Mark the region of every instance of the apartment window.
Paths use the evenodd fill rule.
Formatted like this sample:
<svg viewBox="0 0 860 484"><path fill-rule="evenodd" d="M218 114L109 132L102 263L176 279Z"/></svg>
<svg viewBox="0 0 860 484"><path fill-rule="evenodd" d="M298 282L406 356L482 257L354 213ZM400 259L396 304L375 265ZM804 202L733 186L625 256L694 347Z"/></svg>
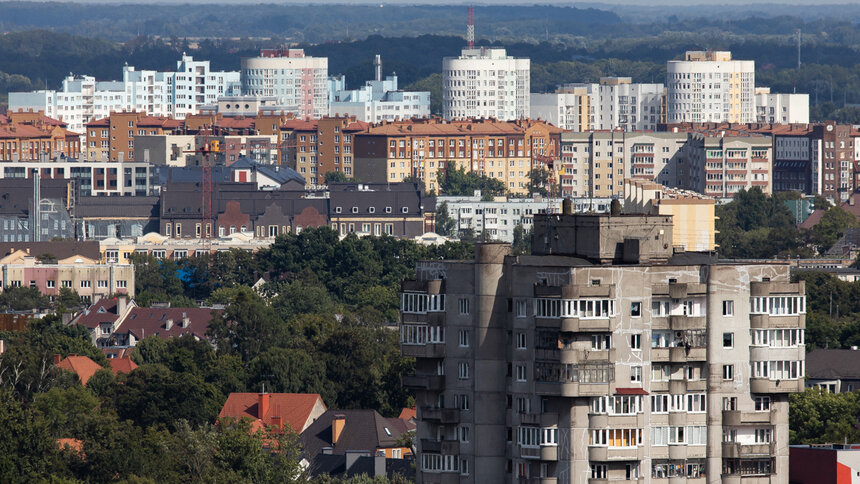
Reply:
<svg viewBox="0 0 860 484"><path fill-rule="evenodd" d="M470 312L470 303L469 299L465 298L460 298L459 301L459 314L464 315L468 315Z"/></svg>
<svg viewBox="0 0 860 484"><path fill-rule="evenodd" d="M640 302L632 302L631 305L631 317L641 317L641 309L642 303Z"/></svg>
<svg viewBox="0 0 860 484"><path fill-rule="evenodd" d="M56 281L52 280L47 280L46 283L46 287L49 288L55 288L56 286Z"/></svg>
<svg viewBox="0 0 860 484"><path fill-rule="evenodd" d="M755 443L771 443L772 432L770 428L755 428Z"/></svg>
<svg viewBox="0 0 860 484"><path fill-rule="evenodd" d="M518 332L517 334L516 332L516 348L519 350L523 350L527 348L526 334L522 332Z"/></svg>
<svg viewBox="0 0 860 484"><path fill-rule="evenodd" d="M607 464L591 464L591 479L607 479L608 472L608 468Z"/></svg>
<svg viewBox="0 0 860 484"><path fill-rule="evenodd" d="M630 337L630 345L631 349L636 350L640 350L641 348L641 334L631 334Z"/></svg>
<svg viewBox="0 0 860 484"><path fill-rule="evenodd" d="M461 442L468 443L470 440L470 427L466 426L459 426L457 432L458 436L458 440Z"/></svg>
<svg viewBox="0 0 860 484"><path fill-rule="evenodd" d="M668 365L652 364L651 371L651 381L669 381L670 370Z"/></svg>
<svg viewBox="0 0 860 484"><path fill-rule="evenodd" d="M462 347L469 347L470 345L470 337L469 330L460 330L459 333L459 346Z"/></svg>
<svg viewBox="0 0 860 484"><path fill-rule="evenodd" d="M771 398L766 396L762 397L755 397L754 400L755 411L765 412L770 410L771 402Z"/></svg>
<svg viewBox="0 0 860 484"><path fill-rule="evenodd" d="M117 280L116 283L116 287L119 288L125 288L127 287L127 283L126 280Z"/></svg>
<svg viewBox="0 0 860 484"><path fill-rule="evenodd" d="M462 410L470 410L470 404L469 395L464 394L460 394L455 396L455 406Z"/></svg>
<svg viewBox="0 0 860 484"><path fill-rule="evenodd" d="M80 288L91 288L91 281L87 280L84 280L80 281Z"/></svg>
<svg viewBox="0 0 860 484"><path fill-rule="evenodd" d="M687 394L687 412L701 413L706 411L706 395L703 393L698 394Z"/></svg>
<svg viewBox="0 0 860 484"><path fill-rule="evenodd" d="M723 348L733 348L733 333L723 333Z"/></svg>
<svg viewBox="0 0 860 484"><path fill-rule="evenodd" d="M469 463L468 459L461 459L460 472L460 474L465 476L469 475Z"/></svg>
<svg viewBox="0 0 860 484"><path fill-rule="evenodd" d="M630 379L631 382L641 383L642 379L642 367L640 366L632 366L631 368Z"/></svg>
<svg viewBox="0 0 860 484"><path fill-rule="evenodd" d="M611 335L592 335L592 350L607 350L611 348Z"/></svg>
<svg viewBox="0 0 860 484"><path fill-rule="evenodd" d="M516 368L516 378L518 382L523 382L527 381L527 366L525 365L517 365Z"/></svg>
<svg viewBox="0 0 860 484"><path fill-rule="evenodd" d="M733 380L733 365L723 365L722 370L722 376L723 380Z"/></svg>
<svg viewBox="0 0 860 484"><path fill-rule="evenodd" d="M70 280L63 280L61 283L62 287L65 288L72 288L72 281Z"/></svg>
<svg viewBox="0 0 860 484"><path fill-rule="evenodd" d="M468 362L462 362L458 364L458 378L464 380L470 378L470 367Z"/></svg>
<svg viewBox="0 0 860 484"><path fill-rule="evenodd" d="M108 288L108 285L109 281L107 280L98 280L98 288Z"/></svg>
<svg viewBox="0 0 860 484"><path fill-rule="evenodd" d="M737 397L723 397L723 411L737 411Z"/></svg>
<svg viewBox="0 0 860 484"><path fill-rule="evenodd" d="M517 413L529 413L530 409L530 400L526 397L517 397Z"/></svg>
<svg viewBox="0 0 860 484"><path fill-rule="evenodd" d="M665 394L651 395L651 413L662 414L669 412L669 395Z"/></svg>
<svg viewBox="0 0 860 484"><path fill-rule="evenodd" d="M723 301L722 302L722 314L725 316L731 316L733 315L734 305L734 301L730 300L725 300Z"/></svg>
<svg viewBox="0 0 860 484"><path fill-rule="evenodd" d="M516 313L518 318L523 318L527 317L527 301L521 299L516 301Z"/></svg>

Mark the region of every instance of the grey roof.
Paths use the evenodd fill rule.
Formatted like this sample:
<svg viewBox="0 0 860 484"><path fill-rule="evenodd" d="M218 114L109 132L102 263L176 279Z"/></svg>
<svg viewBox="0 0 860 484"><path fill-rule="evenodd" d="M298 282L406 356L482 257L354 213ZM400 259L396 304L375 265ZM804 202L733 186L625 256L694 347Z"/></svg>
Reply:
<svg viewBox="0 0 860 484"><path fill-rule="evenodd" d="M831 248L827 251L825 255L830 256L840 256L848 253L850 249L860 247L860 228L846 228L841 238L837 240Z"/></svg>
<svg viewBox="0 0 860 484"><path fill-rule="evenodd" d="M421 190L415 183L399 183L366 185L354 183L334 183L329 185L330 213L342 217L351 215L365 217L372 213L374 217L401 217L405 215L417 216L424 213L426 209L423 204L424 198ZM357 213L352 212L353 207L357 207ZM386 208L391 208L390 213L386 213ZM407 212L402 212L405 206ZM341 211L337 212L338 206Z"/></svg>
<svg viewBox="0 0 860 484"><path fill-rule="evenodd" d="M33 190L33 181L29 179L4 178L0 180L0 215L28 216L32 208ZM61 200L67 198L67 188L69 181L65 180L43 179L40 184L41 188L40 194L42 199L48 199Z"/></svg>
<svg viewBox="0 0 860 484"><path fill-rule="evenodd" d="M78 198L75 207L74 212L77 217L102 217L106 218L119 217L155 218L159 217L160 198L148 196L88 196Z"/></svg>
<svg viewBox="0 0 860 484"><path fill-rule="evenodd" d="M304 185L306 180L296 171L284 165L269 165L261 164L245 156L243 156L229 166L230 169L243 168L249 168L256 171L265 176L281 184L286 183L291 180L299 182Z"/></svg>
<svg viewBox="0 0 860 484"><path fill-rule="evenodd" d="M288 215L299 214L306 206L314 207L320 214L326 214L328 200L321 198L313 199L305 198L305 191L276 190L257 190L255 184L243 183L222 183L213 185L213 211L217 214L223 213L229 201L238 201L242 212L248 214L253 219L265 213L266 209L274 203L280 206L283 214ZM201 194L200 181L193 183L170 183L162 190L161 209L161 215L174 218L200 218Z"/></svg>
<svg viewBox="0 0 860 484"><path fill-rule="evenodd" d="M327 410L301 434L302 445L307 458L312 461L320 453L324 447L332 447L332 454L343 454L347 451L364 450L374 455L377 448L389 448L395 446L402 433L400 428L374 410ZM344 415L346 420L343 430L336 445L332 443L332 422L336 415Z"/></svg>
<svg viewBox="0 0 860 484"><path fill-rule="evenodd" d="M99 243L96 241L47 241L43 242L16 242L0 243L0 257L8 255L15 250L28 250L30 255L37 256L43 254L50 254L58 259L62 259L78 255L96 260L100 259Z"/></svg>
<svg viewBox="0 0 860 484"><path fill-rule="evenodd" d="M860 350L840 349L816 349L806 355L806 370L809 379L860 379Z"/></svg>

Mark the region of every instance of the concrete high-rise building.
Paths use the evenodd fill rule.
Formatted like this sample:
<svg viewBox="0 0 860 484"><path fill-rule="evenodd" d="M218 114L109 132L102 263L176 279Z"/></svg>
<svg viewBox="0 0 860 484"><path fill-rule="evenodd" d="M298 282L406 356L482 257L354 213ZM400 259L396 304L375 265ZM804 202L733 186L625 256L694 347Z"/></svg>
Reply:
<svg viewBox="0 0 860 484"><path fill-rule="evenodd" d="M186 115L196 113L200 106L214 103L219 96L239 95L239 72L210 71L209 61L195 61L192 56L183 54L174 72L162 72L151 70L136 70L134 66L124 65L122 81L97 81L93 76L75 76L71 74L63 80L61 90L46 90L27 92L9 93L9 110L39 110L68 124L70 130L83 134L85 126L91 121L109 116L111 112L133 111L144 112L152 116L168 116L183 120Z"/></svg>
<svg viewBox="0 0 860 484"><path fill-rule="evenodd" d="M395 74L382 79L369 80L362 88L351 90L345 89L345 76L334 77L330 79L330 112L336 116L354 116L360 121L375 123L386 121L408 120L414 118L428 118L430 114L430 91L417 91L413 92L398 90L398 79Z"/></svg>
<svg viewBox="0 0 860 484"><path fill-rule="evenodd" d="M442 69L443 83L443 114L446 119L479 118L493 118L504 121L528 118L530 114L530 60L526 58L516 58L508 56L504 48L464 48L459 57L447 57L443 59Z"/></svg>
<svg viewBox="0 0 860 484"><path fill-rule="evenodd" d="M403 377L403 384L415 390L417 410L417 483L528 483L579 484L626 480L645 483L680 482L755 482L788 483L788 396L804 389L805 283L791 283L787 263L722 263L705 253L674 253L671 215L575 215L567 213L535 220L532 256L511 256L509 244L477 244L475 261L430 261L418 263L416 280L403 282L400 333L402 354L416 358L415 374Z"/></svg>
<svg viewBox="0 0 860 484"><path fill-rule="evenodd" d="M667 62L667 123L696 122L718 122L753 123L756 119L755 90L755 61L732 60L731 52L723 51L687 51L684 60L671 60Z"/></svg>
<svg viewBox="0 0 860 484"><path fill-rule="evenodd" d="M328 73L328 59L324 57L316 57L306 56L303 49L272 50L263 49L257 57L241 58L241 82L243 94L269 97L276 96L278 105L294 107L296 115L306 118L318 119L329 114Z"/></svg>
<svg viewBox="0 0 860 484"><path fill-rule="evenodd" d="M756 122L760 123L783 124L809 124L809 94L803 94L771 93L768 87L755 88L756 110Z"/></svg>
<svg viewBox="0 0 860 484"><path fill-rule="evenodd" d="M561 85L554 94L531 94L531 117L543 119L564 129L582 132L592 130L605 130L620 129L625 131L656 130L659 123L663 122L664 116L663 104L664 87L661 83L652 84L632 83L630 77L604 77L597 83L578 83Z"/></svg>

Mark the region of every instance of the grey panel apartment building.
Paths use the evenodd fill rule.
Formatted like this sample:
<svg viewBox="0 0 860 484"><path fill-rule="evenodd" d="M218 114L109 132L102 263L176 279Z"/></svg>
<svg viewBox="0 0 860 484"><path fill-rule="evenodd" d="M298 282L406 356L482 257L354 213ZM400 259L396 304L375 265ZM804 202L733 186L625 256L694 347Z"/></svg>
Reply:
<svg viewBox="0 0 860 484"><path fill-rule="evenodd" d="M418 264L416 280L403 282L401 338L402 354L416 357L416 373L404 378L404 385L415 389L418 419L418 483L491 482L558 484L626 480L643 483L788 483L788 395L803 390L805 308L804 283L790 283L788 265L723 263L706 254L672 252L671 216L573 215L569 206L564 215L551 215L550 223L535 223L533 255L514 257L507 244L479 244L474 261L429 261Z"/></svg>

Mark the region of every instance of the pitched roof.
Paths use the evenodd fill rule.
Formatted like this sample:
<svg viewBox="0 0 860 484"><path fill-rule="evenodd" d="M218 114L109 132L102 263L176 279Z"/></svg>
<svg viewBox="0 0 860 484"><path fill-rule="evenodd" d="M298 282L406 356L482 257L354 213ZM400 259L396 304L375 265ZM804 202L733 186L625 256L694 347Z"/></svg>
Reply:
<svg viewBox="0 0 860 484"><path fill-rule="evenodd" d="M59 361L55 366L65 370L74 372L79 378L82 384L86 385L88 381L98 370L103 368L87 356L81 356L74 354L69 354L66 358Z"/></svg>
<svg viewBox="0 0 860 484"><path fill-rule="evenodd" d="M810 229L817 225L827 210L819 209L813 211L802 223L798 225L798 228L803 229Z"/></svg>
<svg viewBox="0 0 860 484"><path fill-rule="evenodd" d="M809 379L860 379L860 351L847 349L816 349L806 355L806 370Z"/></svg>
<svg viewBox="0 0 860 484"><path fill-rule="evenodd" d="M131 333L138 339L154 335L164 338L179 337L186 334L190 334L200 339L205 339L209 324L213 317L212 312L221 312L210 308L165 308L133 307L121 322L115 333ZM183 324L184 318L187 318L187 323Z"/></svg>
<svg viewBox="0 0 860 484"><path fill-rule="evenodd" d="M846 255L853 249L860 247L860 228L846 228L841 238L837 240L834 244L825 254L829 256Z"/></svg>
<svg viewBox="0 0 860 484"><path fill-rule="evenodd" d="M397 442L403 432L400 428L374 410L328 410L306 429L301 435L302 444L306 457L312 460L320 453L324 447L332 447L332 454L342 454L349 450L366 450L373 455L378 448L390 448L397 447ZM332 444L332 421L339 415L345 416L345 424L336 444Z"/></svg>
<svg viewBox="0 0 860 484"><path fill-rule="evenodd" d="M417 412L416 407L406 407L402 409L400 414L398 418L408 421L410 420L417 419Z"/></svg>
<svg viewBox="0 0 860 484"><path fill-rule="evenodd" d="M76 256L81 256L98 261L101 258L98 241L46 241L44 242L6 242L0 243L0 257L4 257L13 253L19 250L27 250L31 256L36 257L42 254L49 254L60 260Z"/></svg>
<svg viewBox="0 0 860 484"><path fill-rule="evenodd" d="M115 323L119 316L117 313L117 300L113 298L103 298L82 312L80 314L74 322L92 330L103 323Z"/></svg>
<svg viewBox="0 0 860 484"><path fill-rule="evenodd" d="M283 423L288 424L295 432L300 433L306 429L310 418L315 408L318 404L326 408L320 394L286 393L271 393L267 394L249 393L231 393L219 414L219 418L227 417L238 418L250 418L255 420L255 428L262 425L269 426L275 425L274 419L280 417ZM269 403L268 412L264 415L260 415L259 403L262 395L268 395Z"/></svg>
<svg viewBox="0 0 860 484"><path fill-rule="evenodd" d="M109 364L114 375L121 373L129 373L139 366L134 362L133 362L129 356L114 358L108 360Z"/></svg>

